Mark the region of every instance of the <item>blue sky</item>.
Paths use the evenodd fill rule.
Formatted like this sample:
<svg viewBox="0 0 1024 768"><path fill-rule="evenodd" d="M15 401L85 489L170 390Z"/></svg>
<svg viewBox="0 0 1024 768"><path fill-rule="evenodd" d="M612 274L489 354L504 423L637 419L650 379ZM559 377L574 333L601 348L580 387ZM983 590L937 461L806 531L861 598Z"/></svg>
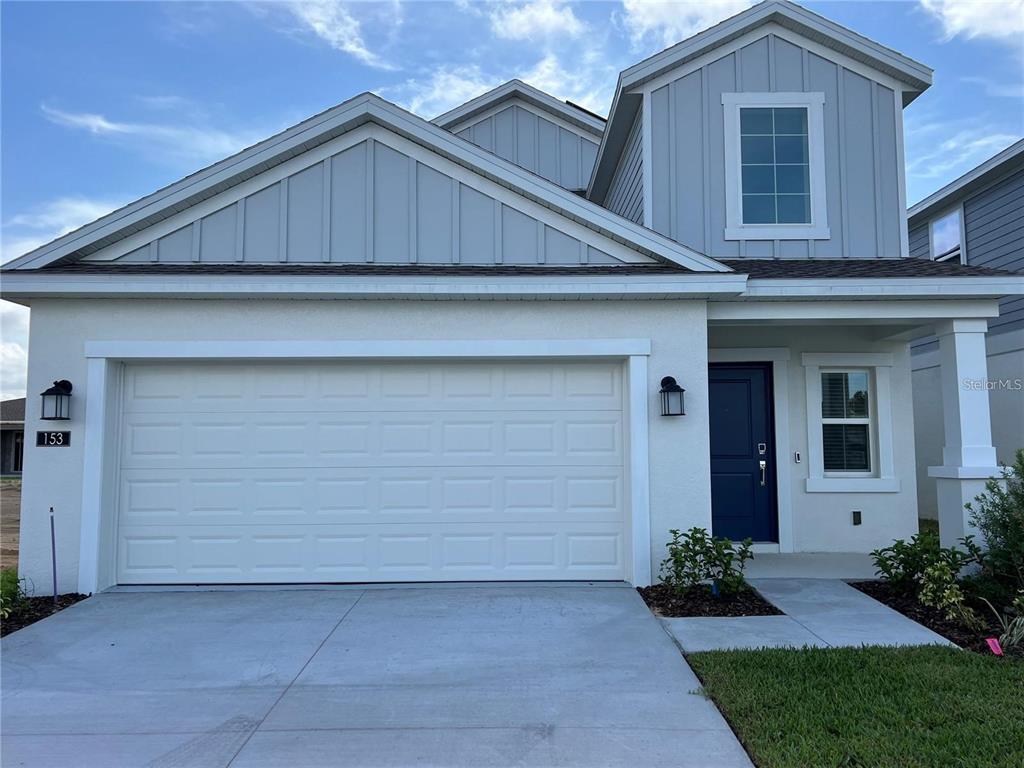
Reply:
<svg viewBox="0 0 1024 768"><path fill-rule="evenodd" d="M628 0L621 2L412 2L169 2L1 2L0 245L4 261L359 92L372 90L428 118L514 76L605 114L618 70L750 5L746 0L671 3ZM880 2L806 2L807 7L936 69L934 86L905 111L908 199L913 203L1024 135L1024 0L912 0ZM19 396L24 388L27 312L4 302L0 312L0 396Z"/></svg>

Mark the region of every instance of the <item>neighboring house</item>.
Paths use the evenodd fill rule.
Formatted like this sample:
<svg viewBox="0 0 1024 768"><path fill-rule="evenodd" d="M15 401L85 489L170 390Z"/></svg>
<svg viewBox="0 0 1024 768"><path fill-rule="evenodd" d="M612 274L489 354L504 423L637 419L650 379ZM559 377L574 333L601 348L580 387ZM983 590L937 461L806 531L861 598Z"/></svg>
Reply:
<svg viewBox="0 0 1024 768"><path fill-rule="evenodd" d="M17 476L22 474L24 435L25 398L19 398L0 402L0 476Z"/></svg>
<svg viewBox="0 0 1024 768"><path fill-rule="evenodd" d="M909 209L908 220L911 256L1024 273L1024 140L1020 140ZM1016 449L1024 448L1024 296L1008 296L1000 302L1000 316L990 319L987 338L988 377L993 443L1000 463L1012 466ZM937 506L935 487L928 475L928 467L942 464L943 408L938 341L932 335L912 342L912 359L919 504L923 516L935 517Z"/></svg>
<svg viewBox="0 0 1024 768"><path fill-rule="evenodd" d="M940 374L949 389L942 484L944 539L964 533L963 505L994 466L986 394L956 389L956 380L987 375L983 335L1002 295L1024 292L1024 279L987 269L908 258L901 110L930 86L930 69L798 6L772 1L754 7L622 72L607 124L515 81L429 123L374 95L362 94L12 261L3 271L3 297L32 307L28 391L42 391L55 379L74 383L69 421L43 422L30 410L31 428L69 431L69 443L26 450L25 505L56 509L61 587L88 592L115 584L530 579L626 580L643 585L655 578L670 529L704 526L723 536L753 538L761 552L865 552L918 530L909 339L935 328L949 356ZM38 585L48 582L48 531L43 516L22 516L22 567ZM661 390L672 376L685 391L685 415L663 415Z"/></svg>

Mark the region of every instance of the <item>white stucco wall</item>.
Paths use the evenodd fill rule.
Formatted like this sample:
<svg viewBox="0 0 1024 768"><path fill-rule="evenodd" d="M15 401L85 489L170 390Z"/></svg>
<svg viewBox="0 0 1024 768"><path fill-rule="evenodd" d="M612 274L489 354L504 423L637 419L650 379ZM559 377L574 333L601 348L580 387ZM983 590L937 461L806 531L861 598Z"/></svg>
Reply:
<svg viewBox="0 0 1024 768"><path fill-rule="evenodd" d="M88 398L84 349L87 341L151 340L155 341L226 340L363 340L368 339L481 340L480 355L487 356L487 340L650 338L648 381L652 570L656 575L670 527L710 526L706 308L703 301L619 302L489 302L205 300L40 300L32 304L28 392L40 392L55 379L68 378L75 386L71 423L72 440L70 448L36 448L32 439L26 444L22 510L20 569L38 592L51 589L47 508L54 505L57 523L59 589L66 591L77 588L85 408ZM663 375L674 375L687 390L687 415L682 418L661 418L656 392ZM25 428L29 434L44 427L31 400Z"/></svg>
<svg viewBox="0 0 1024 768"><path fill-rule="evenodd" d="M788 455L779 455L776 460L789 463L794 551L809 552L865 552L891 543L894 538L906 538L918 531L909 350L905 344L883 343L871 340L871 327L820 326L814 327L711 326L708 343L712 349L743 348L786 348L790 349L789 374L789 424L790 446ZM801 357L803 353L836 353L892 353L894 362L891 373L892 421L895 477L901 482L899 492L807 493L806 484L810 462L807 444L807 406L805 373ZM862 525L852 525L853 510L862 511ZM794 452L800 452L802 461L796 464Z"/></svg>
<svg viewBox="0 0 1024 768"><path fill-rule="evenodd" d="M1024 390L1019 388L1024 385L1024 328L1006 333L991 335L987 338L989 380L995 383L989 394L993 441L998 461L1003 464L1012 465L1015 451L1024 447ZM936 479L928 477L928 466L941 466L944 441L939 361L937 350L913 355L913 401L917 458L916 477L921 517L937 519Z"/></svg>

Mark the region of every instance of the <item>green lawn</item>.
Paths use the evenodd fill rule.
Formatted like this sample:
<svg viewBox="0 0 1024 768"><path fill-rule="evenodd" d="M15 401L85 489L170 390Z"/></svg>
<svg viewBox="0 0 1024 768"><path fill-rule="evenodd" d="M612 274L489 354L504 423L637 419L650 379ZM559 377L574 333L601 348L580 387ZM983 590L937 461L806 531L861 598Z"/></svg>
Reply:
<svg viewBox="0 0 1024 768"><path fill-rule="evenodd" d="M879 648L740 651L696 653L686 657L759 768L848 766L951 767L975 768L1024 766L1024 662L1012 662L947 648L924 647L900 649Z"/></svg>

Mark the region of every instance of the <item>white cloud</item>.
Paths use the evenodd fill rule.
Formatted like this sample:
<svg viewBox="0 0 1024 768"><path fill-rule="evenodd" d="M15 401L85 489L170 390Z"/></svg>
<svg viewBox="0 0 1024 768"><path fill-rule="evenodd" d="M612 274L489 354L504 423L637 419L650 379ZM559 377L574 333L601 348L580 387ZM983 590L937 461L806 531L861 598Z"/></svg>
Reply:
<svg viewBox="0 0 1024 768"><path fill-rule="evenodd" d="M97 200L81 197L62 197L13 216L4 222L0 237L0 263L25 254L33 249L101 217L121 206L121 203L107 200Z"/></svg>
<svg viewBox="0 0 1024 768"><path fill-rule="evenodd" d="M333 48L348 54L367 66L387 70L395 69L396 67L371 50L365 41L361 22L353 14L350 5L336 0L304 0L300 2L289 2L285 6L299 23ZM400 21L400 4L392 3L392 16L389 20L392 26Z"/></svg>
<svg viewBox="0 0 1024 768"><path fill-rule="evenodd" d="M96 219L120 207L121 203L78 197L63 197L15 215L3 223L0 233L0 262L8 261ZM24 396L27 371L28 327L29 309L3 300L0 304L0 400Z"/></svg>
<svg viewBox="0 0 1024 768"><path fill-rule="evenodd" d="M638 50L654 47L663 48L673 45L753 5L753 0L690 0L686 2L665 2L646 0L623 0L623 10L622 21L631 38L634 48Z"/></svg>
<svg viewBox="0 0 1024 768"><path fill-rule="evenodd" d="M1024 82L1000 82L989 78L972 76L960 77L961 82L967 83L981 87L986 96L997 98L1010 98L1020 100L1024 100Z"/></svg>
<svg viewBox="0 0 1024 768"><path fill-rule="evenodd" d="M943 28L944 37L948 40L958 36L970 38L981 37L992 38L1010 43L1020 48L1022 36L1024 32L1024 0L919 0L920 6L927 12L939 21Z"/></svg>
<svg viewBox="0 0 1024 768"><path fill-rule="evenodd" d="M0 399L5 400L25 396L26 380L27 376L29 309L6 301L0 301Z"/></svg>
<svg viewBox="0 0 1024 768"><path fill-rule="evenodd" d="M533 40L552 37L569 38L578 37L586 31L586 26L575 14L573 9L560 0L532 0L532 2L505 2L494 6L490 14L491 28L496 37L513 40Z"/></svg>
<svg viewBox="0 0 1024 768"><path fill-rule="evenodd" d="M570 69L565 68L558 57L552 53L548 53L535 65L520 76L527 83L560 99L567 99L592 111L603 114L607 112L616 80L614 70L605 63L597 50L585 51L580 59L575 61L574 66Z"/></svg>
<svg viewBox="0 0 1024 768"><path fill-rule="evenodd" d="M124 122L110 119L99 113L65 111L43 104L41 108L44 117L51 122L66 127L85 131L95 136L136 145L147 152L158 150L154 155L207 163L219 160L255 143L269 134L252 131L231 132L199 124L170 124L139 122Z"/></svg>
<svg viewBox="0 0 1024 768"><path fill-rule="evenodd" d="M399 85L382 89L382 96L395 100L399 104L415 114L428 118L432 118L466 102L497 86L501 81L495 77L483 73L478 65L466 65L462 66L443 66L437 69L426 78L420 79L410 79Z"/></svg>
<svg viewBox="0 0 1024 768"><path fill-rule="evenodd" d="M907 180L909 202L916 202L943 185L955 179L1021 138L1004 127L994 126L990 116L978 114L977 119L950 121L933 114L908 116L906 127Z"/></svg>

